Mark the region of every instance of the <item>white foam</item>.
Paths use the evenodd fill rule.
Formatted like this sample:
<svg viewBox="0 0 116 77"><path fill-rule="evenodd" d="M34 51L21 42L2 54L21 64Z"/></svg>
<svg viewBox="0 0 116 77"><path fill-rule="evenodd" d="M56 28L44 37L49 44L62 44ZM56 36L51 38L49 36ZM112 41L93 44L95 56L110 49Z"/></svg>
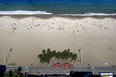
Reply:
<svg viewBox="0 0 116 77"><path fill-rule="evenodd" d="M49 13L45 11L27 11L18 10L14 11L0 11L0 15L29 15L42 14L51 14L53 13Z"/></svg>
<svg viewBox="0 0 116 77"><path fill-rule="evenodd" d="M116 15L116 13L109 13L111 14L103 13L85 13L83 14L63 14L66 15L79 16L112 16Z"/></svg>
<svg viewBox="0 0 116 77"><path fill-rule="evenodd" d="M21 10L17 10L15 11L0 11L0 15L33 15L46 14L51 14L53 13L49 13L45 11L25 11ZM116 13L108 13L110 14L104 13L92 13L91 11L91 13L77 14L59 14L62 15L66 15L79 16L112 16L116 15Z"/></svg>

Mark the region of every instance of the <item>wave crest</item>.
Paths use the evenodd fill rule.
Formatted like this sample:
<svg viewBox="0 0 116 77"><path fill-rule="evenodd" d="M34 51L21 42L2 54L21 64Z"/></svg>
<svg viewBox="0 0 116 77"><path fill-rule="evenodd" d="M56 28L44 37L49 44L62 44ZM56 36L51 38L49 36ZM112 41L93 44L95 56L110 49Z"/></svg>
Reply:
<svg viewBox="0 0 116 77"><path fill-rule="evenodd" d="M0 15L33 15L46 14L51 14L53 13L49 13L45 11L25 11L21 10L17 10L15 11L0 11ZM78 14L58 14L61 15L65 15L78 16L112 16L116 15L116 13L94 13L90 12L92 13L88 13Z"/></svg>
<svg viewBox="0 0 116 77"><path fill-rule="evenodd" d="M18 10L14 11L0 11L0 15L29 15L42 14L51 14L53 13L49 13L45 11L27 11Z"/></svg>
<svg viewBox="0 0 116 77"><path fill-rule="evenodd" d="M110 14L104 13L85 13L83 14L63 14L66 15L79 16L112 16L116 15L116 13L108 13Z"/></svg>

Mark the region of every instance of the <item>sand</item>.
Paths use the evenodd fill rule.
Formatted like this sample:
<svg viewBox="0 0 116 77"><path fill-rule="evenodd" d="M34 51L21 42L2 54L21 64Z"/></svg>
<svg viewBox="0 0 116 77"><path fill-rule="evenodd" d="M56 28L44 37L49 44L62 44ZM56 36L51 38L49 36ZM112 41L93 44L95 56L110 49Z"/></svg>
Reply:
<svg viewBox="0 0 116 77"><path fill-rule="evenodd" d="M34 67L35 66L42 66L42 65L37 58L38 54L42 53L42 50L45 49L50 48L51 50L62 51L65 49L70 49L72 53L73 52L78 54L78 60L80 60L80 55L78 49L82 48L83 49L82 56L82 64L81 64L77 61L73 62L75 66L88 66L88 64L91 66L104 66L104 62L108 63L107 67L108 66L112 66L116 65L116 33L116 17L90 17L72 17L52 16L26 16L20 15L18 16L0 16L0 64L4 64L4 56L3 49L5 49L5 58L7 58L9 53L10 48L14 49L12 50L8 60L7 65L8 66L12 63L16 63L15 67L16 66L31 66L32 63ZM50 61L50 65L51 65L55 62ZM54 61L57 62L57 61L58 60Z"/></svg>

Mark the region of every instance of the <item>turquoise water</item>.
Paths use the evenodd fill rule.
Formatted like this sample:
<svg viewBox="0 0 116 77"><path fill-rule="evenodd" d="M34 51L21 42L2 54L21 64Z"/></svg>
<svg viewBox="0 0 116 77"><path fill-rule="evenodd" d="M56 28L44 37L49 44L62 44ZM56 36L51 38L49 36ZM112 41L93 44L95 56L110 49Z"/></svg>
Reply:
<svg viewBox="0 0 116 77"><path fill-rule="evenodd" d="M24 11L24 13L28 11L28 12L41 13L39 12L54 14L79 14L92 13L99 14L97 13L102 14L100 13L105 14L115 14L116 12L116 0L0 0L0 12L2 13L6 12L4 13L8 12L7 13L10 11L18 11L23 13Z"/></svg>

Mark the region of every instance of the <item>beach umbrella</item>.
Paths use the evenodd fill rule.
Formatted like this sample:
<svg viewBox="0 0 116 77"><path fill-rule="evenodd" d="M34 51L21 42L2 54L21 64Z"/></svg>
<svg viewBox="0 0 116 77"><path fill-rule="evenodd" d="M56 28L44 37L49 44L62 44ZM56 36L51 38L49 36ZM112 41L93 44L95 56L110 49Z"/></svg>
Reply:
<svg viewBox="0 0 116 77"><path fill-rule="evenodd" d="M63 68L67 69L65 68L69 69L70 64L68 63L62 63L66 66Z"/></svg>
<svg viewBox="0 0 116 77"><path fill-rule="evenodd" d="M62 67L61 63L57 63L53 65L53 68L60 69Z"/></svg>

